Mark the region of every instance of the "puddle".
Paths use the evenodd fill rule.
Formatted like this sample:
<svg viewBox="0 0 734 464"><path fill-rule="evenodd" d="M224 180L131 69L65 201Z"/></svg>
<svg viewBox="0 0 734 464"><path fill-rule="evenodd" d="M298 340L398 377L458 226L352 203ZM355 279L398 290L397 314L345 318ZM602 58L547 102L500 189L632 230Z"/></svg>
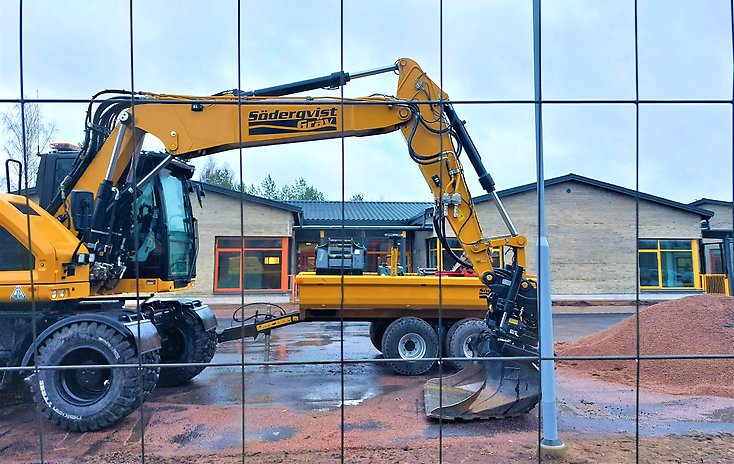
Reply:
<svg viewBox="0 0 734 464"><path fill-rule="evenodd" d="M382 424L378 422L374 421L365 421L367 422L355 423L344 423L344 431L363 430L376 430L381 428Z"/></svg>
<svg viewBox="0 0 734 464"><path fill-rule="evenodd" d="M258 434L258 438L263 441L269 442L273 442L292 438L295 433L295 429L290 427L273 427L262 431Z"/></svg>
<svg viewBox="0 0 734 464"><path fill-rule="evenodd" d="M328 336L322 336L315 339L302 340L291 344L293 346L303 347L304 346L324 346L328 345L332 343L332 338Z"/></svg>
<svg viewBox="0 0 734 464"><path fill-rule="evenodd" d="M319 389L305 394L303 398L306 403L306 409L316 410L321 412L335 409L340 407L342 403L340 399L341 395L340 386L337 382L328 384L321 385ZM378 396L378 391L371 389L367 389L363 391L356 391L348 386L345 395L348 399L344 399L344 406L356 406L367 400Z"/></svg>
<svg viewBox="0 0 734 464"><path fill-rule="evenodd" d="M734 423L734 407L728 407L726 408L718 409L712 412L704 415L714 421Z"/></svg>

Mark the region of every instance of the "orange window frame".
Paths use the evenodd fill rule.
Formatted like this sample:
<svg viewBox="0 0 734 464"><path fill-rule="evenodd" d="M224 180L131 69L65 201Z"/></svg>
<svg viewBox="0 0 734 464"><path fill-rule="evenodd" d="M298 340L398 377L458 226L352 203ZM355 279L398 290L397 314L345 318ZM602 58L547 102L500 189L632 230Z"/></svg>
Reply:
<svg viewBox="0 0 734 464"><path fill-rule="evenodd" d="M279 291L285 292L289 290L288 275L288 260L289 254L288 237L269 237L249 236L241 237L243 241L248 239L281 240L281 248L266 247L261 248L245 247L219 247L219 238L227 239L228 238L239 239L239 237L215 236L214 265L214 276L213 289L214 293L257 293ZM281 269L280 288L262 289L244 289L243 286L244 263L243 254L249 251L281 251ZM220 252L239 253L239 271L238 288L218 288L219 276L219 262Z"/></svg>

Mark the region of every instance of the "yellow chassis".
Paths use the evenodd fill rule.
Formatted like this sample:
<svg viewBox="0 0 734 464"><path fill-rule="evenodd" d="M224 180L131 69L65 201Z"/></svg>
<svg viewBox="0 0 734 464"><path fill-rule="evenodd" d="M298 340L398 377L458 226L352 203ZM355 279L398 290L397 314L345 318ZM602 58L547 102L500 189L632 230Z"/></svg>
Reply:
<svg viewBox="0 0 734 464"><path fill-rule="evenodd" d="M440 309L442 318L457 319L468 317L483 318L487 310L486 295L488 288L475 277L465 277L407 276L353 275L317 275L313 273L299 273L296 278L301 318L305 320L328 320L341 318L341 307L344 307L343 319L360 320L368 320L384 318L394 318L411 315L427 319L438 319Z"/></svg>

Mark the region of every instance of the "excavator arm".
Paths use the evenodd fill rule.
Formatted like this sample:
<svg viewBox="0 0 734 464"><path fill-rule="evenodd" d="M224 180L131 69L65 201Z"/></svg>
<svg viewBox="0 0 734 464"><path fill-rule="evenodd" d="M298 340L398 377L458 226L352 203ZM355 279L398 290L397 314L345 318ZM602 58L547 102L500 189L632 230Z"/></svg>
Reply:
<svg viewBox="0 0 734 464"><path fill-rule="evenodd" d="M82 233L86 248L97 255L97 262L118 260L127 252L119 235L115 211L125 211L139 195L146 182L175 158L187 159L214 154L241 147L253 147L346 137L378 135L400 130L406 140L408 154L419 168L435 199L434 227L448 252L445 224L449 224L460 242L467 260L455 259L473 270L488 288L487 329L471 343L475 356L537 356L537 303L535 283L526 277L525 247L528 240L517 232L495 190L494 182L484 167L478 151L447 95L414 61L403 57L392 66L353 75L344 73L248 92L234 90L207 97L141 93L105 100L88 120L88 131L83 150L49 209L62 219L69 217L69 194L72 190L94 192L94 212L88 233ZM424 393L428 416L451 419L508 416L531 410L537 402L538 371L531 362L509 360L489 363L478 361L456 375L428 382ZM396 96L379 95L361 98L293 97L294 93L341 85L354 78L394 71L399 75ZM461 154L470 161L483 189L491 196L509 232L502 237L484 237L460 159ZM149 172L138 173L137 164L143 140L148 134L161 140L168 155ZM494 247L508 247L515 252L511 263L502 269L493 269L491 255Z"/></svg>
<svg viewBox="0 0 734 464"><path fill-rule="evenodd" d="M61 217L68 208L68 194L72 189L95 192L96 205L94 231L106 234L109 206L121 198L132 197L134 189L139 189L152 173L144 173L134 186L130 167L136 160L145 135L155 136L163 143L170 157L189 159L243 147L253 147L345 137L378 135L400 130L406 139L410 157L416 162L436 201L437 224L443 228L443 219L452 227L477 275L488 285L492 277L491 251L493 247L508 246L515 250L517 264L524 268L526 239L517 233L494 190L494 182L483 166L477 150L447 96L414 61L403 57L395 65L363 74L397 70L399 77L396 97L378 96L358 98L297 98L277 95L306 90L325 83L325 78L255 91L205 97L142 93L131 96L134 105L118 100L117 122L98 151L82 152L76 167L63 182L61 192L48 208ZM484 189L491 194L508 229L507 236L488 238L483 235L466 181L459 155L462 151L466 153ZM333 83L364 76L333 73L329 78Z"/></svg>

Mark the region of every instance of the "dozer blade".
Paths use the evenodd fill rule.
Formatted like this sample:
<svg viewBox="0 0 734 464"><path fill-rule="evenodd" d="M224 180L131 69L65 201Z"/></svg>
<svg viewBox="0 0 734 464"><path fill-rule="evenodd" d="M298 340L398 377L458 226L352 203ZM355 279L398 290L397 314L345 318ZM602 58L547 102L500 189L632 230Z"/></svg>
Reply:
<svg viewBox="0 0 734 464"><path fill-rule="evenodd" d="M426 415L433 418L442 418L446 420L468 420L513 417L532 410L538 402L539 394L539 371L532 363L518 362L507 360L500 361L474 361L461 371L449 376L429 380L424 387L424 401Z"/></svg>

